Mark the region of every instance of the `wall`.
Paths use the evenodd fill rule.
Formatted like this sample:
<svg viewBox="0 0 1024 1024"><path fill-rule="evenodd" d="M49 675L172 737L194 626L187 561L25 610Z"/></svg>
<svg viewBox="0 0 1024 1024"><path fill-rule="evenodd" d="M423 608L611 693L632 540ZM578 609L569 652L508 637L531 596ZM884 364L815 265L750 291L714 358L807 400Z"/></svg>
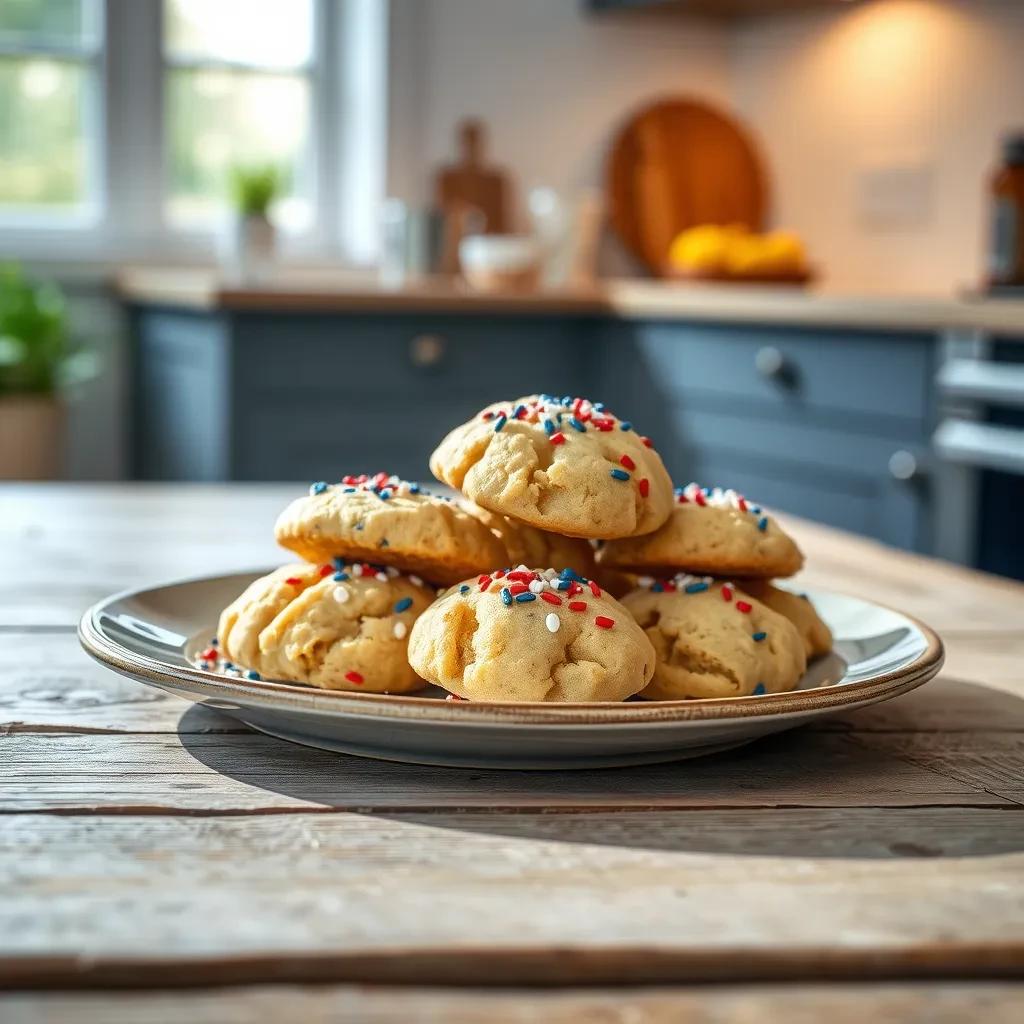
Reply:
<svg viewBox="0 0 1024 1024"><path fill-rule="evenodd" d="M775 185L775 219L802 232L832 281L848 286L924 289L958 287L976 282L982 273L985 226L984 187L997 156L998 138L1011 127L1024 128L1024 5L1014 0L884 0L833 13L759 19L740 27L733 41L732 75L738 108L752 122L769 157ZM864 190L891 170L905 171L917 195L901 213L898 202L886 224L865 212Z"/></svg>
<svg viewBox="0 0 1024 1024"><path fill-rule="evenodd" d="M454 125L467 116L482 117L491 127L491 157L511 172L521 195L535 185L547 185L569 196L601 183L603 158L616 125L633 107L656 94L686 91L720 103L729 101L728 32L718 25L674 16L636 14L595 17L584 12L582 0L393 0L392 73L391 190L405 198L426 199L433 169L454 156Z"/></svg>

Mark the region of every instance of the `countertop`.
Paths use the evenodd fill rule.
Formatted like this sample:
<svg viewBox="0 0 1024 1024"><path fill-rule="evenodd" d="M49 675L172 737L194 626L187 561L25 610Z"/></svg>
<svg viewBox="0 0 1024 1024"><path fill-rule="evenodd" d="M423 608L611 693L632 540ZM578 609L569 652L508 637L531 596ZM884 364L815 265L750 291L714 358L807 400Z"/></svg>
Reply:
<svg viewBox="0 0 1024 1024"><path fill-rule="evenodd" d="M354 313L358 312L523 315L603 315L626 319L669 319L700 322L747 323L906 331L978 330L1024 337L1024 300L859 293L825 289L760 286L699 285L632 279L609 279L586 288L550 290L521 295L491 295L474 292L457 283L434 281L393 288L382 287L372 276L334 271L281 271L268 283L252 287L234 283L212 270L126 269L117 274L117 291L132 304L200 310Z"/></svg>
<svg viewBox="0 0 1024 1024"><path fill-rule="evenodd" d="M1024 586L894 550L810 523L787 521L807 555L806 583L870 597L918 616L941 631L949 657L938 679L892 702L851 712L714 757L636 769L547 773L423 769L306 749L249 731L232 720L123 678L89 661L78 647L74 625L85 606L121 588L281 561L269 527L296 487L257 485L10 485L0 488L0 813L0 876L8 880L0 907L0 986L30 990L0 996L3 1020L359 1020L754 1020L1019 1020L1024 960L1024 692Z"/></svg>

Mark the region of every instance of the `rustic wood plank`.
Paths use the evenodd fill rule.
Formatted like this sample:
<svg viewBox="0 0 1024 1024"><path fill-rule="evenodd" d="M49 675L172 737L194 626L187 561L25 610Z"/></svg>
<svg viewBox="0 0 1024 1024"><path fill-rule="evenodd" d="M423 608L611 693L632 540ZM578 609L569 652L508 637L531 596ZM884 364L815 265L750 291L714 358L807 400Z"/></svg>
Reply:
<svg viewBox="0 0 1024 1024"><path fill-rule="evenodd" d="M1018 889L1024 854L876 860L726 855L692 850L594 844L572 831L591 816L559 815L556 840L544 815L378 816L344 813L279 817L171 818L11 816L0 838L0 863L10 883L0 907L0 985L31 984L189 985L267 980L365 980L446 983L577 983L770 978L926 976L942 971L970 976L1002 973L1024 964L1024 904L1009 895ZM686 833L689 814L664 815L663 828Z"/></svg>
<svg viewBox="0 0 1024 1024"><path fill-rule="evenodd" d="M258 734L211 735L183 730L182 735L57 735L13 734L4 739L4 757L0 767L0 810L118 811L216 813L293 810L308 807L407 809L442 807L585 808L760 806L1003 806L1014 801L1004 785L983 786L945 776L931 766L868 748L844 734L800 732L767 738L754 745L712 757L648 767L577 772L526 772L429 768L364 759L299 746ZM981 752L990 744L989 734L978 733L967 738Z"/></svg>
<svg viewBox="0 0 1024 1024"><path fill-rule="evenodd" d="M114 673L89 658L82 650L74 632L26 632L21 630L0 632L0 732L174 732L180 729L204 732L248 732L246 728L234 720Z"/></svg>
<svg viewBox="0 0 1024 1024"><path fill-rule="evenodd" d="M169 1020L187 1020L192 1024L259 1024L266 1021L301 1021L305 1024L412 1024L516 1024L542 1020L551 1024L608 1024L613 1021L641 1024L746 1024L755 1021L785 1021L789 1024L861 1024L865 1021L899 1021L903 1024L944 1024L983 1020L988 1024L1017 1024L1024 1012L1024 985L998 982L947 983L894 983L869 985L745 986L629 990L509 991L375 988L360 986L260 986L246 989L167 993L25 994L0 997L0 1016L10 1024L53 1024L62 1020L80 1024L162 1024Z"/></svg>

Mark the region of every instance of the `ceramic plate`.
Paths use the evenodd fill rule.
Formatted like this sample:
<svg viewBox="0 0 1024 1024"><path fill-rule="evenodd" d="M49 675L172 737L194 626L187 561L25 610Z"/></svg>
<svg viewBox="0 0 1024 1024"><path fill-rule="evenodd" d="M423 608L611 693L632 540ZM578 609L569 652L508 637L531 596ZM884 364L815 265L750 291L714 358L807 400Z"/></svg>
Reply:
<svg viewBox="0 0 1024 1024"><path fill-rule="evenodd" d="M213 635L219 612L263 571L195 580L114 595L90 609L79 624L80 641L91 656L119 673L228 714L259 731L302 744L364 756L414 763L469 767L549 769L601 767L661 762L721 751L828 714L886 700L921 685L936 674L944 660L941 642L931 629L901 613L855 597L815 591L809 595L836 638L833 653L814 662L793 692L748 697L684 701L571 704L446 702L444 692L434 687L414 695L396 696L329 691L270 681L253 682L199 670L192 661Z"/></svg>

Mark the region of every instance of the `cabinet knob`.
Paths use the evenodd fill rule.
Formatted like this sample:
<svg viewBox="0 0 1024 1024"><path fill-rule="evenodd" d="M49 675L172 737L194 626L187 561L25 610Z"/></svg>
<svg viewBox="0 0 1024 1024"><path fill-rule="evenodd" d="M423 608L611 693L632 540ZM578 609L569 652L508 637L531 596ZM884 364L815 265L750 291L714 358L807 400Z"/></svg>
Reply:
<svg viewBox="0 0 1024 1024"><path fill-rule="evenodd" d="M433 368L440 364L446 352L447 342L443 336L432 334L422 334L414 337L410 343L409 352L409 357L413 366L423 369Z"/></svg>
<svg viewBox="0 0 1024 1024"><path fill-rule="evenodd" d="M766 346L759 349L755 356L755 367L757 372L762 378L788 384L792 382L793 377L792 369L783 353L776 346Z"/></svg>
<svg viewBox="0 0 1024 1024"><path fill-rule="evenodd" d="M895 479L901 481L911 481L921 476L921 470L917 458L912 452L902 449L894 452L889 458L888 467L890 475Z"/></svg>

